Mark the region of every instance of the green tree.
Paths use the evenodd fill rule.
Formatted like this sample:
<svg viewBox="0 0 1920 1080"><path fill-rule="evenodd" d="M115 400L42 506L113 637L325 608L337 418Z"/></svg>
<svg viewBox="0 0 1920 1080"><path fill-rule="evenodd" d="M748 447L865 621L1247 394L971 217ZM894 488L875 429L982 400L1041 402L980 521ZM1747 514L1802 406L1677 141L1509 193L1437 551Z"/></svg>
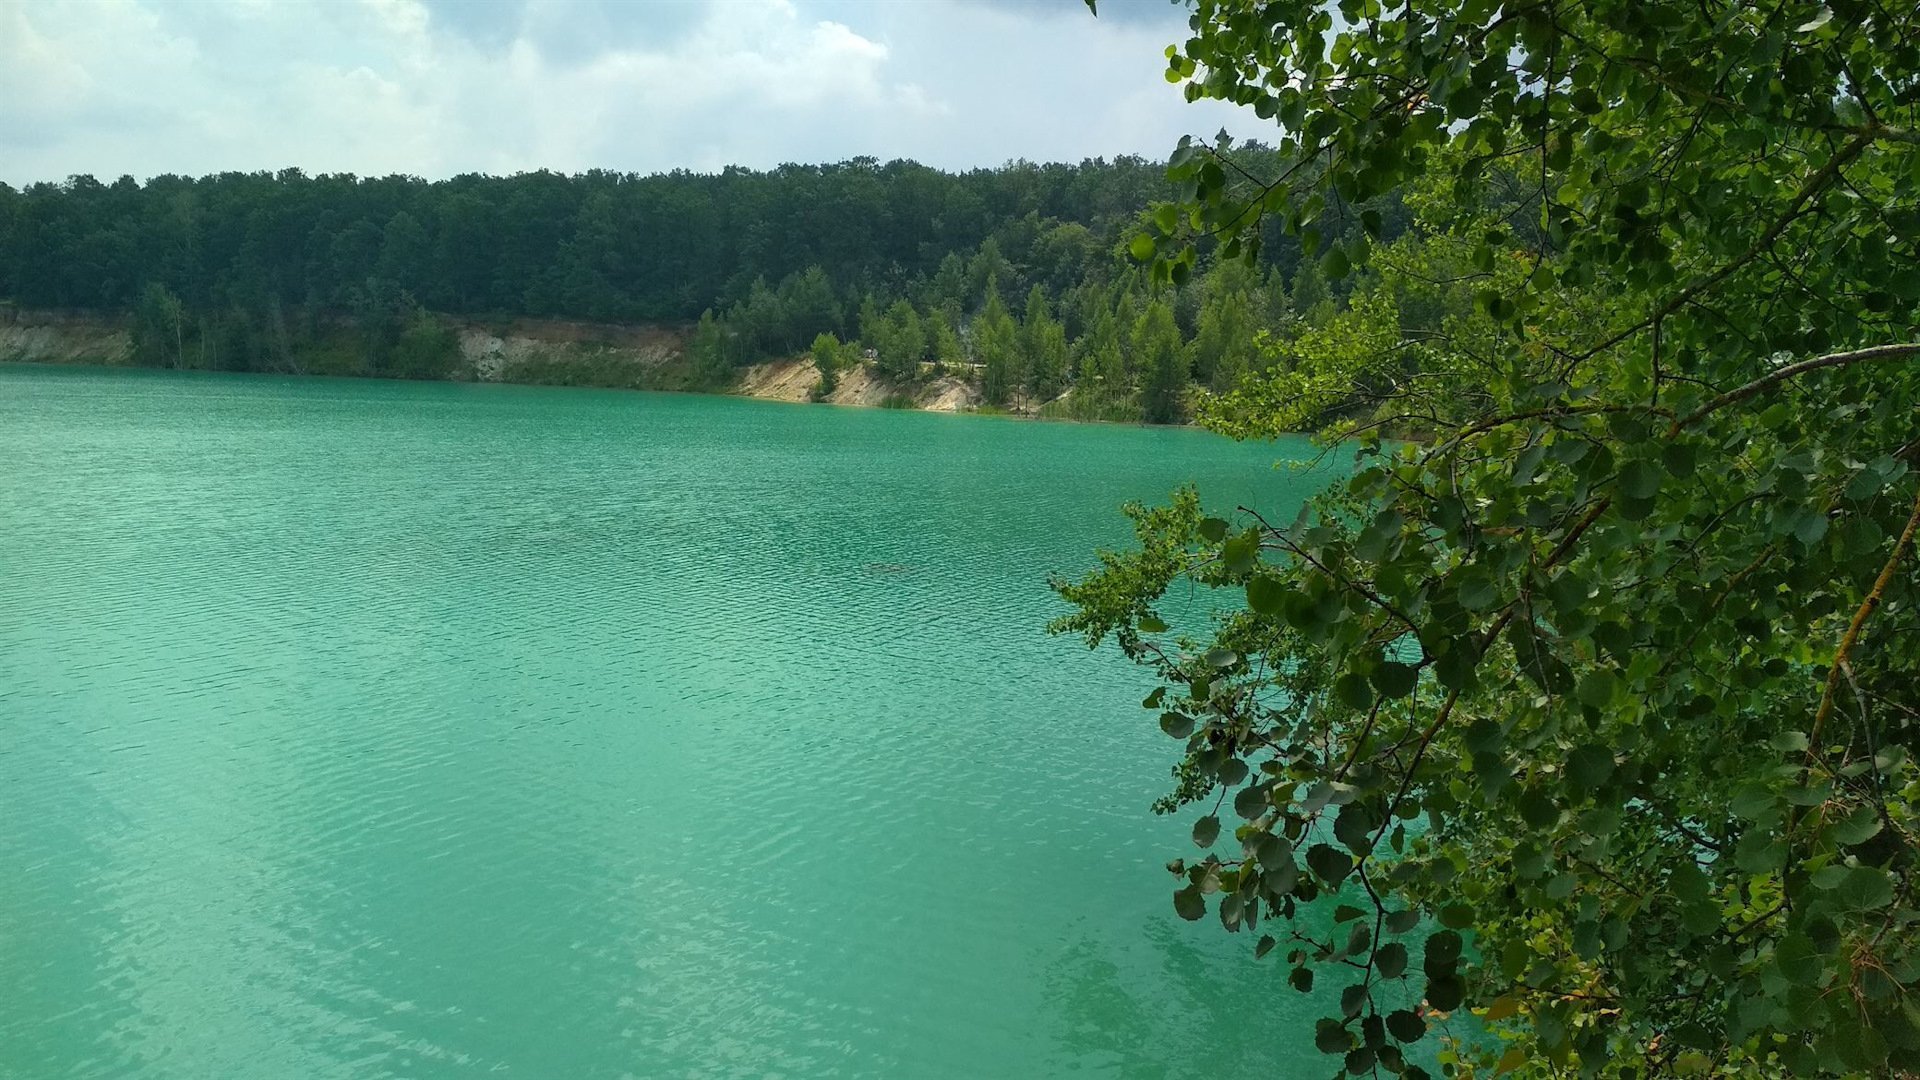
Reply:
<svg viewBox="0 0 1920 1080"><path fill-rule="evenodd" d="M898 299L889 307L883 319L887 327L884 337L885 347L875 344L878 350L877 365L883 374L897 381L911 381L919 378L921 361L927 350L927 338L919 315L906 299Z"/></svg>
<svg viewBox="0 0 1920 1080"><path fill-rule="evenodd" d="M943 375L961 370L966 362L964 349L955 329L954 320L946 308L933 308L929 312L925 321L930 351L933 357L936 375Z"/></svg>
<svg viewBox="0 0 1920 1080"><path fill-rule="evenodd" d="M733 378L736 364L736 350L733 332L709 311L703 312L687 344L687 353L694 383L700 386L723 386Z"/></svg>
<svg viewBox="0 0 1920 1080"><path fill-rule="evenodd" d="M1102 306L1092 314L1087 332L1075 345L1077 371L1070 404L1071 413L1082 420L1135 418L1139 413L1130 410L1131 387L1127 373L1119 322L1112 311Z"/></svg>
<svg viewBox="0 0 1920 1080"><path fill-rule="evenodd" d="M380 253L376 266L377 275L407 291L417 290L425 279L431 253L430 238L417 218L405 211L399 211L391 217L384 228Z"/></svg>
<svg viewBox="0 0 1920 1080"><path fill-rule="evenodd" d="M1336 309L1324 275L1317 260L1305 259L1297 268L1289 288L1287 297L1290 309L1307 325L1321 325L1327 322Z"/></svg>
<svg viewBox="0 0 1920 1080"><path fill-rule="evenodd" d="M455 370L460 360L459 338L451 326L417 306L408 313L383 369L384 373L411 379L440 379L449 377Z"/></svg>
<svg viewBox="0 0 1920 1080"><path fill-rule="evenodd" d="M985 291L987 298L985 308L975 321L974 329L975 355L980 366L982 393L989 404L1004 405L1009 401L1017 385L1014 375L1019 350L1018 329L1002 301L996 284L990 282Z"/></svg>
<svg viewBox="0 0 1920 1080"><path fill-rule="evenodd" d="M1195 335L1189 346L1189 367L1198 383L1222 390L1233 388L1251 368L1256 329L1257 307L1249 291L1252 281L1243 264L1235 262L1220 267L1207 276L1204 286L1204 298L1197 315Z"/></svg>
<svg viewBox="0 0 1920 1080"><path fill-rule="evenodd" d="M781 283L779 300L784 323L778 344L782 351L789 351L813 336L825 333L837 335L843 326L843 316L831 280L820 266L814 264L801 273L787 276Z"/></svg>
<svg viewBox="0 0 1920 1080"><path fill-rule="evenodd" d="M1219 235L1230 254L1258 247L1268 207L1335 276L1401 256L1322 217L1404 183L1420 183L1422 232L1465 253L1475 306L1441 318L1445 334L1410 338L1381 318L1368 342L1321 342L1273 370L1314 392L1254 386L1208 414L1235 434L1266 437L1322 417L1354 468L1299 515L1277 506L1208 517L1190 490L1161 510L1132 509L1141 548L1060 589L1079 609L1056 627L1118 642L1159 677L1147 703L1184 750L1165 810L1199 804L1195 858L1174 861L1176 913L1249 932L1255 955L1283 955L1294 987L1334 986L1311 1042L1341 1074L1425 1076L1423 1039L1449 1035L1439 1060L1482 1076L1889 1075L1920 1059L1920 909L1916 905L1920 722L1919 440L1920 256L1920 176L1920 15L1909 5L1580 0L1503 7L1471 0L1341 5L1339 20L1314 0L1246 5L1200 0L1189 41L1169 51L1170 77L1281 122L1288 171L1240 180L1209 146L1183 143L1169 171L1194 199L1141 248L1161 281L1194 264L1188 222ZM1181 578L1236 601L1209 627L1170 629L1156 605Z"/></svg>
<svg viewBox="0 0 1920 1080"><path fill-rule="evenodd" d="M169 289L158 283L150 283L142 290L134 313L131 334L135 362L152 366L183 367L185 354L185 318L181 302Z"/></svg>
<svg viewBox="0 0 1920 1080"><path fill-rule="evenodd" d="M811 359L818 373L818 382L812 393L813 400L821 400L832 394L837 386L839 372L843 363L843 352L845 348L833 333L824 332L815 337L809 351Z"/></svg>
<svg viewBox="0 0 1920 1080"><path fill-rule="evenodd" d="M1170 304L1164 298L1150 301L1133 326L1131 345L1136 365L1142 374L1142 415L1149 423L1172 423L1184 418L1182 397L1188 384L1184 350Z"/></svg>
<svg viewBox="0 0 1920 1080"><path fill-rule="evenodd" d="M788 346L791 332L788 311L780 293L769 287L764 278L756 278L750 286L747 297L728 311L726 321L750 355L755 359L781 355Z"/></svg>
<svg viewBox="0 0 1920 1080"><path fill-rule="evenodd" d="M968 301L967 265L956 252L948 252L942 259L934 275L928 280L920 299L929 311L962 308Z"/></svg>
<svg viewBox="0 0 1920 1080"><path fill-rule="evenodd" d="M858 312L858 331L861 344L877 351L889 342L891 331L891 324L880 307L873 293L869 292L863 295Z"/></svg>
<svg viewBox="0 0 1920 1080"><path fill-rule="evenodd" d="M1029 291L1022 328L1022 348L1025 358L1025 384L1027 392L1037 404L1049 401L1060 393L1065 384L1068 362L1068 347L1063 326L1053 317L1045 288L1037 284Z"/></svg>
<svg viewBox="0 0 1920 1080"><path fill-rule="evenodd" d="M1000 298L1004 305L1004 298L1000 296L1001 290L1013 277L1013 268L1004 255L997 241L992 236L984 239L968 263L966 272L967 298L970 310L981 311L995 298Z"/></svg>

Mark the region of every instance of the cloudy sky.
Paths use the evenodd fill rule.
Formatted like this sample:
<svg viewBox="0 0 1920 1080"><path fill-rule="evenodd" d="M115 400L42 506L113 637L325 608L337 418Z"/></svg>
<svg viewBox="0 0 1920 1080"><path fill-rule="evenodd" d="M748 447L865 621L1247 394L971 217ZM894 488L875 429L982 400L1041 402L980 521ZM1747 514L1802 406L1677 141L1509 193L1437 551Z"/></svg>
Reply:
<svg viewBox="0 0 1920 1080"><path fill-rule="evenodd" d="M1189 104L1162 78L1164 46L1185 37L1185 11L1160 0L1103 0L1098 20L1077 0L145 0L88 2L0 0L0 179L17 184L89 172L101 178L299 167L310 172L450 174L603 168L637 171L903 157L950 168L1133 153L1162 158L1183 133L1247 132L1254 122L1215 103Z"/></svg>

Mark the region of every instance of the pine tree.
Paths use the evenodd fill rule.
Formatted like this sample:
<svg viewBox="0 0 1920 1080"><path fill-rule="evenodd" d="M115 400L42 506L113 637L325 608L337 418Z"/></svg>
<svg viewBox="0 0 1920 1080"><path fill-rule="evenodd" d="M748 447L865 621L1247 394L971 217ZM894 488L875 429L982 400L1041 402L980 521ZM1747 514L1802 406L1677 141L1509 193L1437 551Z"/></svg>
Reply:
<svg viewBox="0 0 1920 1080"><path fill-rule="evenodd" d="M911 304L903 298L893 302L884 317L887 325L886 348L878 351L877 363L882 373L897 381L909 381L919 378L921 360L926 351L926 337L919 316Z"/></svg>
<svg viewBox="0 0 1920 1080"><path fill-rule="evenodd" d="M955 330L954 320L946 309L937 307L930 310L925 321L929 349L933 358L935 376L944 375L964 365L965 357L962 344Z"/></svg>
<svg viewBox="0 0 1920 1080"><path fill-rule="evenodd" d="M1052 315L1044 287L1036 284L1029 292L1022 335L1023 351L1025 358L1025 386L1030 396L1037 402L1045 402L1057 396L1064 384L1067 364L1067 344L1063 327Z"/></svg>
<svg viewBox="0 0 1920 1080"><path fill-rule="evenodd" d="M1187 384L1185 355L1170 305L1164 299L1152 301L1134 325L1133 346L1137 364L1143 375L1143 417L1150 423L1177 423L1183 416L1182 396Z"/></svg>
<svg viewBox="0 0 1920 1080"><path fill-rule="evenodd" d="M1019 349L1018 332L1013 320L1000 299L997 287L989 286L986 305L974 328L977 358L982 368L982 392L989 404L1002 405L1009 400L1015 385L1012 375L1016 355Z"/></svg>

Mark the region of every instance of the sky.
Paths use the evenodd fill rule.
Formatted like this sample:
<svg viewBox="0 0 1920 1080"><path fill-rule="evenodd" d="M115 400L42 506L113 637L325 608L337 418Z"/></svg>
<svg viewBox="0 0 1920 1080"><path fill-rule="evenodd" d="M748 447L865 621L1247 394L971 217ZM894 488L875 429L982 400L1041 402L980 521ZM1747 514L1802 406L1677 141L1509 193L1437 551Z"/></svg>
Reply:
<svg viewBox="0 0 1920 1080"><path fill-rule="evenodd" d="M18 185L86 172L102 179L298 167L310 173L448 175L598 168L639 172L838 161L857 156L908 158L951 169L1128 154L1164 158L1182 134L1259 133L1251 115L1216 102L1190 104L1163 78L1165 46L1186 37L1186 11L1163 0L1102 0L1098 19L1078 0L132 0L97 2L0 0L0 180Z"/></svg>

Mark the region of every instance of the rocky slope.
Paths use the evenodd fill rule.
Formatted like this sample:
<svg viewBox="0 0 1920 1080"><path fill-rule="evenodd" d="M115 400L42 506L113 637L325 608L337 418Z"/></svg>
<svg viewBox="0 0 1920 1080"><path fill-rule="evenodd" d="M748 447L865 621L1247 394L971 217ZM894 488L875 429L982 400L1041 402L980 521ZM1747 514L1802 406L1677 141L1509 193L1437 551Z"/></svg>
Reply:
<svg viewBox="0 0 1920 1080"><path fill-rule="evenodd" d="M834 392L821 400L831 404L906 407L939 412L967 412L982 403L979 392L969 381L945 375L904 391L878 375L870 364L862 364L841 373ZM798 402L809 401L820 376L811 360L803 357L754 365L744 370L736 390L743 395L767 399Z"/></svg>

